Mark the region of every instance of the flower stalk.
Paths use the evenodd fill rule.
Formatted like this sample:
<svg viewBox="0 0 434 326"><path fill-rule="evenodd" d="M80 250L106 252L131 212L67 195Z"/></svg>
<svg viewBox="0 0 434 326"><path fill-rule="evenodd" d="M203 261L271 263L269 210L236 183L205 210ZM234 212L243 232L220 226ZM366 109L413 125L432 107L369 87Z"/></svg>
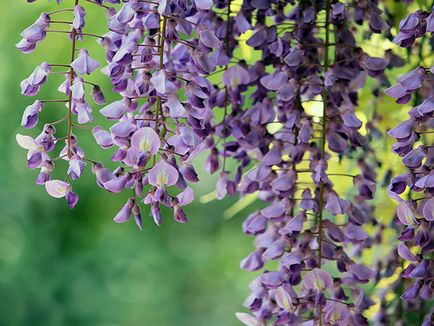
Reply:
<svg viewBox="0 0 434 326"><path fill-rule="evenodd" d="M70 91L68 97L68 107L67 142L67 156L70 160L72 156L71 151L71 140L73 127L72 112L72 91ZM72 41L71 48L71 58L70 62L72 63L75 59L76 51L76 45L77 31L73 26L71 34L71 43ZM74 79L74 77L75 73L73 68L74 67L70 66L69 75L71 86ZM74 0L74 6L77 6L79 4L79 0Z"/></svg>

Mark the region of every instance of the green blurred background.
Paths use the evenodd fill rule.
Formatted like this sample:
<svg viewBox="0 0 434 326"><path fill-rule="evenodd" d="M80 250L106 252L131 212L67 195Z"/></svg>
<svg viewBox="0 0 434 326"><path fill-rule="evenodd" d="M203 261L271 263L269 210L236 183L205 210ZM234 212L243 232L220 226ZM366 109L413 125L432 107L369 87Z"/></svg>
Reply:
<svg viewBox="0 0 434 326"><path fill-rule="evenodd" d="M33 71L34 67L42 62L61 63L69 56L70 46L65 36L50 35L31 55L20 54L13 45L20 40L19 33L32 23L42 10L51 11L58 7L43 0L29 5L24 0L14 1L0 0L0 168L0 325L238 325L234 313L240 310L243 302L248 293L247 285L254 276L239 269L239 261L252 250L252 239L242 236L241 228L242 218L224 220L221 213L236 200L214 201L204 204L197 201L185 209L191 221L186 225L176 224L168 213L159 229L150 219L148 210L144 211L144 231L139 233L134 223L118 225L111 220L125 202L127 196L110 194L95 186L94 178L89 169L74 187L81 197L75 210L70 211L63 199L57 200L49 197L42 187L33 184L37 172L26 169L25 152L16 145L15 136L17 132L36 135L37 129L29 131L19 127L23 109L35 100L20 95L19 83ZM85 139L91 138L88 130L77 130L80 143L92 159L103 159L106 154ZM196 162L201 182L197 190L197 198L212 191L213 178L202 171L203 157ZM52 75L38 97L42 99L60 98L57 88L63 77ZM87 32L99 32L98 22L105 22L103 11L98 8L89 9ZM56 120L64 109L61 105L49 104L40 117L46 122ZM85 43L93 56L105 62L98 44L93 39ZM108 80L101 74L91 77L108 91L110 87ZM94 106L96 123L105 122ZM67 18L67 14L55 18Z"/></svg>
<svg viewBox="0 0 434 326"><path fill-rule="evenodd" d="M16 132L37 135L38 129L27 131L19 126L24 108L35 100L21 96L19 85L43 60L52 63L66 63L70 50L70 44L64 35L49 35L46 42L39 44L35 52L29 55L20 54L13 45L20 40L19 33L32 23L42 11L53 11L58 7L43 0L29 5L25 0L13 1L0 0L0 226L0 325L94 325L223 326L240 325L233 313L243 310L242 303L248 294L247 284L254 278L254 274L239 270L239 261L253 250L252 239L242 235L241 228L242 218L259 207L249 198L240 202L235 197L221 201L209 200L216 179L203 171L203 156L195 162L201 182L195 189L198 200L186 208L191 223L184 225L176 224L167 213L160 229L154 225L147 210L143 212L145 229L140 233L133 223L118 225L111 220L127 199L126 194L112 195L97 187L89 169L74 187L81 198L75 210L69 210L64 200L51 199L42 188L33 183L37 172L26 169L25 151L18 147L15 140ZM361 93L358 116L364 123L376 114L380 117L377 122L383 131L403 120L410 105L399 106L381 95L379 99L372 98L371 91L379 85L370 79L368 85ZM394 174L399 174L400 158L390 152L391 141L383 138L373 142L378 159L383 163L379 175L380 180L389 168L394 167ZM384 234L385 244L367 251L362 259L372 266L388 255L395 245L396 233L389 227ZM407 53L375 34L369 41L362 41L363 49L373 56L384 56L384 50L391 48L405 57ZM375 199L377 218L387 224L392 220L395 205L381 188ZM82 146L91 159L107 162L108 154L94 145L87 129L76 132ZM88 16L86 31L98 34L101 30L98 25L105 22L104 11L87 4ZM52 75L37 98L54 99L61 97L56 88L62 81L62 75ZM65 111L61 105L48 104L40 116L43 122L53 121L63 116ZM358 168L351 162L332 159L330 169L356 173ZM395 15L395 27L406 11L405 7L393 1L387 1L388 11ZM93 57L105 62L101 49L93 39L85 43ZM97 71L89 80L100 84L108 95L111 87L105 77ZM238 55L248 60L257 57L256 53L244 45ZM391 80L417 63L417 56L408 66L387 73ZM349 185L342 182L336 185L340 193L351 192ZM108 125L94 106L96 124ZM315 112L321 109L317 103L306 104L306 109ZM398 278L397 274L389 280L382 281L383 288ZM388 301L393 302L398 297L389 290ZM376 301L377 287L369 290ZM372 317L378 309L377 304L368 314ZM55 17L68 19L68 13ZM66 132L60 127L57 134L62 135ZM107 96L108 103L118 98ZM374 229L366 229L373 236Z"/></svg>

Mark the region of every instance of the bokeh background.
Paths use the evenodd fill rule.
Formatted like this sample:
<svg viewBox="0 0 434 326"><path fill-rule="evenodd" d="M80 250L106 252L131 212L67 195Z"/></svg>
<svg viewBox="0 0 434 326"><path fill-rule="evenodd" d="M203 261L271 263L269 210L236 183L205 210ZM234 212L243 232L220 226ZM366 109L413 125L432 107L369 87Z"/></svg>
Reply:
<svg viewBox="0 0 434 326"><path fill-rule="evenodd" d="M168 213L160 229L151 221L148 211L144 211L144 230L140 233L133 223L118 225L111 220L127 198L126 194L112 195L95 186L94 177L88 170L75 187L81 198L75 210L70 211L64 200L50 198L42 188L33 183L37 172L26 169L25 152L16 145L15 134L27 132L19 127L23 110L34 100L21 96L19 84L40 62L64 63L69 55L69 43L65 36L51 35L30 55L20 54L13 45L20 40L19 33L32 23L42 10L51 11L57 6L44 0L29 5L23 0L0 0L0 267L0 325L90 325L94 326L135 325L223 326L240 325L233 313L243 310L242 303L248 294L247 284L254 278L254 274L239 270L239 263L252 249L252 239L242 235L241 224L245 216L259 207L252 199L229 198L222 201L213 200L212 193L216 178L203 171L203 157L199 157L195 164L202 182L195 188L198 200L186 208L190 221L186 226L174 223ZM396 105L386 98L374 100L370 93L376 86L371 80L361 96L359 117L365 122L374 114L380 113L384 118L379 122L384 131L405 117L408 107ZM399 166L399 159L390 153L391 142L380 139L373 142L382 165L380 179L391 166ZM392 220L395 206L387 197L384 190L380 190L376 198L378 218L387 223ZM392 249L395 232L390 229L384 234L388 242L380 248L374 248L363 258L373 264L388 255ZM92 159L103 160L108 156L94 145L88 130L78 130L80 143ZM392 48L397 52L406 55L387 41L378 37L364 43L364 50L372 55L382 56L385 49ZM89 17L86 31L98 33L105 22L104 13L98 8L87 5ZM42 100L60 98L56 88L61 82L61 75L51 76L39 96ZM53 121L62 116L63 106L49 103L40 117L43 122ZM104 62L102 51L93 39L85 43L92 56ZM404 7L389 0L389 10L395 11L397 23L405 12ZM111 88L103 74L97 73L91 78L106 90ZM239 55L248 60L257 55L245 47ZM358 171L354 165L339 165L336 160L336 168L346 171ZM407 66L388 74L391 80L397 75L413 66L413 62ZM94 107L96 122L103 125L107 124ZM341 184L340 188L343 192L349 185ZM313 103L309 110L318 110ZM38 130L31 130L30 134L35 135ZM108 96L108 102L116 99Z"/></svg>

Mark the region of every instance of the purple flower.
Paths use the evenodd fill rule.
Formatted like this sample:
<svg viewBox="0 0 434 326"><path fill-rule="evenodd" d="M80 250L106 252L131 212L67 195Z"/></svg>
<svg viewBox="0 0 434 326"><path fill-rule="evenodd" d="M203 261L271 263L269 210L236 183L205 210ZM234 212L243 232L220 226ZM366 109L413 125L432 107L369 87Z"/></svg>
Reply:
<svg viewBox="0 0 434 326"><path fill-rule="evenodd" d="M138 149L138 150L151 156L157 154L160 148L161 144L160 138L156 132L152 128L148 127L143 127L138 130L132 135L131 140L131 146Z"/></svg>
<svg viewBox="0 0 434 326"><path fill-rule="evenodd" d="M127 202L117 214L114 218L114 221L117 223L122 223L126 222L130 219L132 210L134 205L134 201L131 199L130 198Z"/></svg>
<svg viewBox="0 0 434 326"><path fill-rule="evenodd" d="M110 133L102 129L101 127L97 126L92 129L92 131L93 135L98 145L105 149L109 148L113 146L113 141L111 137Z"/></svg>
<svg viewBox="0 0 434 326"><path fill-rule="evenodd" d="M176 203L173 207L174 211L173 216L175 221L179 223L187 223L188 221L188 220L184 211L180 205L176 205Z"/></svg>
<svg viewBox="0 0 434 326"><path fill-rule="evenodd" d="M33 51L37 43L43 40L46 36L47 31L50 25L50 17L47 13L42 13L38 19L29 27L22 32L21 35L23 39L15 46L24 53L28 53Z"/></svg>
<svg viewBox="0 0 434 326"><path fill-rule="evenodd" d="M277 71L265 76L260 79L262 85L269 90L277 90L283 85L287 82L288 78L286 73Z"/></svg>
<svg viewBox="0 0 434 326"><path fill-rule="evenodd" d="M176 87L173 82L170 81L167 76L166 72L163 70L159 70L159 72L153 76L150 80L152 84L158 93L165 95L172 93L176 91Z"/></svg>
<svg viewBox="0 0 434 326"><path fill-rule="evenodd" d="M168 186L174 185L178 180L179 175L177 170L171 165L163 161L160 161L149 171L148 180L151 185L161 188Z"/></svg>
<svg viewBox="0 0 434 326"><path fill-rule="evenodd" d="M349 324L350 312L346 305L343 304L338 302L332 301L327 301L326 306L325 304L324 311L325 315L324 317L325 321L333 325L342 326L350 325Z"/></svg>
<svg viewBox="0 0 434 326"><path fill-rule="evenodd" d="M214 34L211 30L206 27L199 26L198 28L198 32L200 40L201 43L207 47L212 49L216 49L220 47L221 46L221 42L220 41Z"/></svg>
<svg viewBox="0 0 434 326"><path fill-rule="evenodd" d="M26 108L23 114L21 125L26 128L33 128L38 122L38 113L42 111L43 107L43 103L41 101L37 100L34 103Z"/></svg>
<svg viewBox="0 0 434 326"><path fill-rule="evenodd" d="M80 159L78 158L71 158L69 162L69 166L67 172L71 177L72 180L75 180L79 178L83 172L86 165L87 164Z"/></svg>
<svg viewBox="0 0 434 326"><path fill-rule="evenodd" d="M287 245L287 242L283 239L279 239L271 244L265 251L263 254L263 257L269 260L280 258L283 254Z"/></svg>
<svg viewBox="0 0 434 326"><path fill-rule="evenodd" d="M180 206L185 206L191 203L194 199L194 194L193 190L189 187L186 187L183 191L176 196L177 199Z"/></svg>
<svg viewBox="0 0 434 326"><path fill-rule="evenodd" d="M85 26L85 22L84 18L86 15L85 9L81 6L80 5L76 5L74 8L74 14L73 25L72 23L73 28L77 30L81 30Z"/></svg>
<svg viewBox="0 0 434 326"><path fill-rule="evenodd" d="M36 142L32 137L24 135L18 134L17 133L16 138L18 145L24 149L30 150L28 151L30 152L39 151L43 150L43 147Z"/></svg>
<svg viewBox="0 0 434 326"><path fill-rule="evenodd" d="M40 88L45 82L49 73L51 72L51 68L49 64L44 61L41 65L37 66L31 75L26 79L21 82L21 91L23 95L28 96L34 96L39 92Z"/></svg>
<svg viewBox="0 0 434 326"><path fill-rule="evenodd" d="M247 326L259 326L261 325L259 321L253 316L249 314L245 313L237 312L236 315L237 319ZM199 0L202 1L204 0Z"/></svg>
<svg viewBox="0 0 434 326"><path fill-rule="evenodd" d="M403 201L398 205L398 207L396 212L400 222L405 225L412 225L416 223L416 220L412 209L407 202Z"/></svg>
<svg viewBox="0 0 434 326"><path fill-rule="evenodd" d="M126 185L130 181L131 177L129 174L125 174L111 179L103 183L104 188L110 192L117 193L118 193L125 189Z"/></svg>
<svg viewBox="0 0 434 326"><path fill-rule="evenodd" d="M349 204L347 201L340 198L335 194L334 193L330 193L327 199L326 205L324 207L334 215L342 214L347 212L349 208Z"/></svg>
<svg viewBox="0 0 434 326"><path fill-rule="evenodd" d="M420 290L420 286L418 282L416 282L411 286L401 295L401 299L405 300L406 301L414 300L416 299L418 295Z"/></svg>
<svg viewBox="0 0 434 326"><path fill-rule="evenodd" d="M426 31L429 33L434 33L434 11L432 11L428 17L426 19Z"/></svg>
<svg viewBox="0 0 434 326"><path fill-rule="evenodd" d="M246 234L250 234L254 235L261 234L265 232L267 223L267 219L263 216L257 213L253 214L252 214L244 221L243 226L243 230Z"/></svg>
<svg viewBox="0 0 434 326"><path fill-rule="evenodd" d="M434 196L426 201L423 207L423 215L426 220L431 222L434 221Z"/></svg>
<svg viewBox="0 0 434 326"><path fill-rule="evenodd" d="M245 258L240 262L240 268L246 270L250 271L254 271L258 270L262 268L264 264L261 257L261 253L255 251Z"/></svg>
<svg viewBox="0 0 434 326"><path fill-rule="evenodd" d="M290 219L286 225L279 231L282 235L289 234L295 232L300 232L303 228L305 217L302 213L298 214L294 217L295 218Z"/></svg>
<svg viewBox="0 0 434 326"><path fill-rule="evenodd" d="M368 57L359 43L359 26L367 21L373 33L388 29L375 0L365 4L356 1L349 7L337 1L319 3L291 2L291 9L272 1L258 0L243 3L235 12L227 3L209 0L181 1L161 1L157 4L140 1L95 0L110 7L107 11L109 32L98 39L108 61L102 72L111 79L113 90L122 98L99 110L111 123L107 128L93 127L92 132L97 144L103 148L115 147L111 159L118 165L112 172L98 163L91 163L97 185L110 192L133 191L133 195L115 217L117 224L128 221L133 213L137 228L142 229L142 218L137 198L144 198L141 204L148 205L156 225L162 224L162 207L172 208L174 221L187 223L184 207L193 201L195 195L187 182L199 182L191 161L205 150L207 172L221 174L217 184L218 199L238 192L242 195L255 193L263 208L247 216L243 224L243 232L255 237L255 250L240 263L243 269L255 271L262 269L268 260L276 260L249 285L251 293L245 304L254 315L236 314L245 325L313 325L322 322L329 325L366 324L363 313L373 304L365 292L362 284L392 273L402 256L411 262L403 273L404 277L415 279L406 298L428 298L432 294L428 282L431 267L426 255L429 250L433 203L434 174L429 172L434 153L422 133L430 129L433 109L429 81L432 71L422 67L400 77L397 84L385 91L399 103L408 103L415 92L415 107L409 111L408 121L388 132L396 141L392 148L402 159L407 169L403 175L394 178L387 192L399 202L397 224L403 228L398 254L386 257L373 269L357 263L367 247L376 247L380 242L385 225L376 218L373 204L368 201L375 196L377 163L373 143L380 133L375 119L365 122L366 134L359 131L363 124L357 117L359 93L367 81L368 75L379 80L369 83L381 87L387 83L383 70L397 65L390 51L382 58ZM78 199L68 183L50 178L54 165L51 152L67 161L70 181L79 178L90 161L79 146L77 138L67 127L66 147L57 152L56 123L46 126L37 138L18 135L17 142L28 151L28 168L41 168L36 182L49 185L50 192L66 199L72 207ZM59 91L72 101L65 101L78 124L92 121L92 109L87 102L85 82L80 75L94 72L99 65L83 48L71 65L73 74L67 73ZM431 28L431 14L419 11L403 20L396 41L403 46L409 46ZM49 15L35 23L17 46L24 52L31 52L48 31ZM335 159L360 169L360 175L353 177L354 191L337 191L348 176L328 171L335 167ZM50 67L42 67L42 71L36 71L21 85L25 95L35 95L50 72ZM92 35L83 32L85 9L75 5L71 31L66 31L65 37L84 39ZM42 101L27 108L23 118L23 126L33 127L37 121ZM245 61L233 56L243 51L242 41L255 49L252 57ZM92 95L94 103L101 104L105 102L101 89L94 84ZM322 115L314 116L308 107L311 101L321 101ZM400 198L407 190L415 193L408 202ZM336 266L333 280L328 272L329 265ZM246 42L244 33L250 29L252 35Z"/></svg>
<svg viewBox="0 0 434 326"><path fill-rule="evenodd" d="M201 10L208 10L212 8L214 4L213 1L214 0L194 0L196 7Z"/></svg>
<svg viewBox="0 0 434 326"><path fill-rule="evenodd" d="M417 260L413 253L412 253L404 243L400 243L397 250L399 255L400 256L406 260L409 261L415 261Z"/></svg>
<svg viewBox="0 0 434 326"><path fill-rule="evenodd" d="M227 192L227 188L229 179L229 173L228 173L224 171L220 174L219 180L217 181L216 190L217 199L222 199L226 196Z"/></svg>
<svg viewBox="0 0 434 326"><path fill-rule="evenodd" d="M118 140L116 139L127 138L133 134L136 129L136 125L135 125L133 120L131 119L126 119L128 120L123 120L113 125L110 129L113 139Z"/></svg>
<svg viewBox="0 0 434 326"><path fill-rule="evenodd" d="M317 268L306 273L303 280L303 286L307 289L318 291L323 291L327 289L330 289L332 285L332 280L330 276L326 271Z"/></svg>
<svg viewBox="0 0 434 326"><path fill-rule="evenodd" d="M366 282L370 280L370 279L374 277L375 273L373 270L363 265L359 264L352 264L349 269L353 276L357 281Z"/></svg>
<svg viewBox="0 0 434 326"><path fill-rule="evenodd" d="M281 272L268 272L261 275L260 279L264 286L271 288L276 288L280 286L284 281L284 274Z"/></svg>
<svg viewBox="0 0 434 326"><path fill-rule="evenodd" d="M248 73L242 66L238 65L234 65L226 70L223 75L222 80L224 85L233 87L237 87L240 85L247 85L249 82L250 78Z"/></svg>
<svg viewBox="0 0 434 326"><path fill-rule="evenodd" d="M177 94L173 94L169 96L165 105L169 110L169 114L171 118L181 118L186 117L187 113L184 106L183 105L179 100Z"/></svg>
<svg viewBox="0 0 434 326"><path fill-rule="evenodd" d="M392 137L397 139L401 139L405 140L409 138L412 132L412 130L414 126L414 122L410 120L408 120L401 123L397 126L390 130L389 129L388 135Z"/></svg>
<svg viewBox="0 0 434 326"><path fill-rule="evenodd" d="M289 53L284 59L284 60L288 66L293 66L291 67L298 66L302 60L303 52L296 48L292 48Z"/></svg>
<svg viewBox="0 0 434 326"><path fill-rule="evenodd" d="M70 208L74 208L78 200L78 198L76 194L72 191L72 189L71 185L63 181L57 180L50 180L45 183L45 187L48 194L53 197L56 198L61 198L65 197L67 201Z"/></svg>
<svg viewBox="0 0 434 326"><path fill-rule="evenodd" d="M102 109L101 108L100 113L110 119L117 119L121 118L126 110L126 105L125 101L121 100L120 101L116 101L108 105Z"/></svg>
<svg viewBox="0 0 434 326"><path fill-rule="evenodd" d="M133 209L133 213L135 220L137 226L140 231L142 231L142 220L140 211L140 207L138 205L134 205Z"/></svg>
<svg viewBox="0 0 434 326"><path fill-rule="evenodd" d="M368 235L364 229L359 226L354 224L349 223L344 229L344 233L346 237L352 241L362 241L368 238Z"/></svg>
<svg viewBox="0 0 434 326"><path fill-rule="evenodd" d="M77 58L71 63L71 67L77 72L80 74L89 74L96 70L100 65L98 62L90 57L88 51L85 49L81 49Z"/></svg>
<svg viewBox="0 0 434 326"><path fill-rule="evenodd" d="M288 311L292 311L295 307L293 303L293 299L291 297L290 293L286 290L285 285L282 286L276 289L275 294L275 299L277 304L282 308Z"/></svg>
<svg viewBox="0 0 434 326"><path fill-rule="evenodd" d="M106 101L104 95L99 86L95 85L92 89L92 97L95 103L100 105L105 104Z"/></svg>
<svg viewBox="0 0 434 326"><path fill-rule="evenodd" d="M36 43L31 42L25 39L22 39L21 41L16 44L16 47L22 52L26 54L33 52L33 51L36 47Z"/></svg>
<svg viewBox="0 0 434 326"><path fill-rule="evenodd" d="M386 67L389 65L390 60L387 58L370 57L366 57L365 59L361 61L361 64L363 68L367 70L368 74L373 77L376 77L381 75Z"/></svg>
<svg viewBox="0 0 434 326"><path fill-rule="evenodd" d="M156 225L159 226L162 224L162 219L160 207L158 203L159 202L147 202L146 200L147 196L144 202L146 203L150 203L151 205L151 214Z"/></svg>
<svg viewBox="0 0 434 326"><path fill-rule="evenodd" d="M277 218L282 216L285 212L285 203L283 202L276 202L261 211L261 212L265 217L270 218Z"/></svg>

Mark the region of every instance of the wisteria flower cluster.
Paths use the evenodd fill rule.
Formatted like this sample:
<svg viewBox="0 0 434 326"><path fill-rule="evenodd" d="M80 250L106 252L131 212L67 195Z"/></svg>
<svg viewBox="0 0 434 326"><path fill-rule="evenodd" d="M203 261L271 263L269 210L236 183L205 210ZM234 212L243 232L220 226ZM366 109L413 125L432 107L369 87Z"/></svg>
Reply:
<svg viewBox="0 0 434 326"><path fill-rule="evenodd" d="M217 194L233 193L232 189L239 188L242 194L256 193L268 206L250 215L243 224L245 234L256 236L256 250L241 262L241 268L252 271L260 270L274 260L278 262L278 269L267 269L250 284L251 294L244 303L254 315L239 313L238 318L247 325L264 325L270 322L280 325L312 325L316 324L345 325L363 325L368 323L362 313L373 304L360 286L373 279L378 272L362 264L348 250L372 244L362 225L374 223L373 208L368 202L375 195L375 175L372 171L367 141L357 130L363 125L356 115L357 93L368 76L380 77L389 63L388 59L370 57L358 48L349 26L352 15L361 14L358 10L349 11L342 2L300 2L286 15L284 6L272 3L250 4L244 3L235 19L233 30L238 31L240 21L254 33L246 42L263 54L261 60L249 67L243 61L229 68L223 75L223 83L229 87L230 119L225 119L215 127L217 137L233 137L219 153L223 158L232 157L240 162L233 179L229 179L229 171L223 171L217 187ZM342 174L327 170L331 157L350 157L357 156L361 175ZM357 194L346 199L333 188L334 181L347 178L357 189ZM304 104L318 100L324 103L320 115L313 115L306 111ZM243 110L246 98L243 94L253 90L251 109ZM364 14L380 19L378 8L373 7ZM266 17L271 19L275 27L267 25ZM330 49L334 49L335 55L330 55ZM379 25L386 26L384 21Z"/></svg>
<svg viewBox="0 0 434 326"><path fill-rule="evenodd" d="M389 33L389 25L377 1L187 0L183 1L117 0L74 0L74 6L44 13L23 33L17 48L24 53L30 53L51 33L65 34L71 48L71 57L62 64L43 62L21 84L22 95L35 97L47 79L57 74L65 76L59 88L62 99L38 99L24 110L22 127L35 128L46 105L66 105L64 118L44 125L38 137L17 134L18 144L28 151L28 168L40 170L36 183L44 186L51 196L66 199L71 209L79 202L70 182L79 178L87 167L91 168L98 186L112 193L129 192L130 197L113 219L118 223L128 222L133 215L138 228L142 229L141 205L149 205L153 221L159 226L163 220L162 207L169 207L176 222L184 223L188 220L183 208L195 199L190 184L200 181L192 162L199 153L206 152L205 170L212 174L219 173L215 195L219 200L228 195L256 195L263 208L251 213L243 223L244 234L255 237L255 250L241 261L241 268L250 271L262 271L249 286L250 294L244 304L250 311L237 313L238 320L249 326L278 325L369 325L365 312L375 304L369 295L366 284L376 284L387 272L381 262L365 263L362 253L382 241L379 235L385 227L375 215L373 200L376 192L378 160L370 141L376 129L375 121L363 122L358 115L360 91L373 80L381 86L387 83L385 70L402 64L392 52L375 58L364 51L358 33L367 38L374 34ZM399 202L396 222L404 227L396 253L409 262L401 275L414 281L402 295L403 300L430 300L433 291L432 236L434 176L431 170L434 151L431 140L434 107L433 68L418 67L399 78L398 83L384 91L402 105L417 97L407 119L388 133L397 140L392 150L402 158L407 171L393 179L388 189L390 195ZM394 43L410 48L418 38L434 32L433 14L420 10L403 19ZM113 170L85 155L73 131L79 128L89 128L97 145L103 150L115 148L110 160L118 166ZM99 35L86 31L86 6L98 6L106 13L107 24ZM98 68L109 78L118 100L107 104L101 87L86 80ZM95 38L105 53L106 63L102 67L86 49L85 40ZM112 123L108 130L93 124L94 114L89 100L104 106L98 112ZM55 178L54 167L59 159L69 164L64 178ZM340 163L355 165L358 173L345 173L335 170ZM237 57L247 47L253 50L257 60L245 60ZM66 136L57 136L56 125L66 123ZM70 15L70 21L55 19L61 13ZM343 192L336 185L345 183L351 191ZM65 142L58 155L57 142ZM430 314L423 325L430 325Z"/></svg>
<svg viewBox="0 0 434 326"><path fill-rule="evenodd" d="M433 116L434 108L434 67L425 67L419 66L413 70L399 77L396 84L386 90L386 94L395 99L397 103L402 104L408 103L414 96L413 107L408 113L409 118L390 130L387 134L397 140L392 148L393 152L401 157L406 172L393 178L388 188L389 195L399 203L396 211L397 219L396 223L402 230L399 238L400 243L396 251L405 263L402 273L402 277L410 281L401 296L403 300L411 302L422 302L430 300L433 296L433 268L432 253L434 222L434 174L432 169L434 161L434 149L431 136L433 132L434 122ZM425 33L434 33L434 12L417 11L404 18L400 23L400 31L393 41L403 47L411 47L417 38L425 38ZM434 321L433 311L429 311L422 325L431 325ZM419 44L420 57L423 57L423 45Z"/></svg>
<svg viewBox="0 0 434 326"><path fill-rule="evenodd" d="M65 198L72 209L78 201L78 195L73 191L68 179L74 180L80 177L86 165L89 161L82 150L78 145L78 139L73 133L73 128L80 128L82 125L93 121L92 109L85 96L85 86L89 85L93 87L93 99L96 104L104 103L104 97L99 87L87 81L85 76L90 74L99 68L99 63L91 58L87 49L76 50L76 41L87 37L99 37L95 35L84 33L86 10L76 2L74 8L62 9L47 13L42 13L35 23L21 33L22 39L16 46L25 54L34 51L38 43L44 40L49 33L67 33L71 41L71 57L67 63L55 64L44 62L39 65L28 78L21 82L21 91L23 95L32 97L38 94L47 79L56 74L61 74L65 75L65 80L59 87L59 91L64 98L53 100L37 100L25 109L21 125L26 128L34 128L38 122L38 117L45 106L66 104L65 116L61 119L44 125L42 132L35 138L18 134L17 139L19 145L28 151L28 168L41 170L35 183L44 185L50 195L57 198ZM67 177L63 180L58 180L51 177L56 162L59 158L68 161ZM56 125L67 121L67 135L63 137L56 137ZM56 15L66 11L71 12L72 18L70 22L55 19ZM58 156L51 155L54 151L58 143L64 141L65 145ZM68 25L66 30L55 30L54 25ZM77 123L73 122L73 116L77 117ZM62 68L68 71L54 71Z"/></svg>
<svg viewBox="0 0 434 326"><path fill-rule="evenodd" d="M36 22L22 33L23 40L16 45L24 54L33 51L39 41L43 40L48 32L69 34L73 56L70 63L60 64L42 63L21 85L22 93L27 96L36 95L55 67L65 67L69 69L59 90L67 98L59 100L38 100L26 109L23 116L22 125L27 128L32 128L38 123L38 114L48 102L67 103L67 114L63 119L44 126L43 133L35 139L28 136L18 135L17 140L21 147L29 150L28 159L29 168L41 168L37 183L44 184L49 194L56 198L65 197L72 209L79 200L68 180L74 180L80 177L86 165L91 164L99 186L110 192L117 193L130 188L134 194L114 218L117 223L127 222L133 214L138 227L142 227L139 205L141 201L150 206L155 224L160 225L162 221L160 204L173 209L173 218L182 224L188 220L182 208L193 200L194 194L186 182L197 182L198 178L191 161L204 146L203 142L212 114L209 107L211 84L202 76L213 71L216 67L212 59L221 47L221 43L208 26L201 23L201 16L206 15L212 5L208 0L174 6L167 2L127 1L117 11L100 1L91 1L92 5L97 5L106 10L109 32L101 36L84 32L86 10L76 1L74 8L61 9L50 13L43 13ZM73 130L93 121L92 110L86 99L84 86L91 85L93 102L100 105L106 102L99 86L86 81L85 76L99 68L99 63L92 59L85 48L77 49L76 42L86 37L95 37L105 50L108 64L101 69L113 82L113 91L121 95L121 99L102 108L99 113L114 122L109 131L97 126L92 126L92 133L97 144L105 150L116 145L117 149L111 160L121 163L114 171L107 170L103 164L87 158L79 145ZM51 175L56 159L64 159L70 163L65 180L53 180ZM67 137L55 138L55 124L67 122ZM67 144L57 157L52 158L47 154L54 150L56 143L64 139ZM73 14L72 22L56 21L51 17L65 11ZM50 25L56 23L69 25L69 31L51 30ZM174 185L182 191L175 195L170 195L167 188ZM107 1L117 5L121 1ZM178 95L184 89L185 95Z"/></svg>

